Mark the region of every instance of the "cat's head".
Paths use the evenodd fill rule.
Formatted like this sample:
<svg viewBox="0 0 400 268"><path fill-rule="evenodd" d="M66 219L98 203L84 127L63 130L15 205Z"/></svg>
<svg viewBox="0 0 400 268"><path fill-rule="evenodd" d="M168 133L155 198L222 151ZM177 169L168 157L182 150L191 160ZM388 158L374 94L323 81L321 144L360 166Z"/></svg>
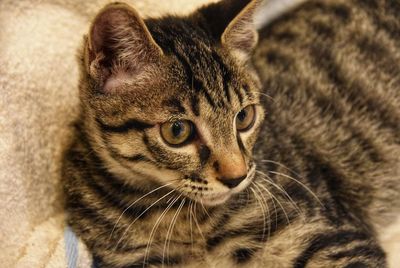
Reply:
<svg viewBox="0 0 400 268"><path fill-rule="evenodd" d="M257 41L257 34L253 27L253 14L260 1L226 0L200 9L189 16L142 20L134 9L122 3L111 4L102 9L95 18L85 42L82 64L83 74L80 89L85 129L90 137L93 148L100 156L110 171L124 179L126 183L149 189L164 185L169 189L175 189L177 193L208 205L220 204L250 184L256 168L252 158L252 150L264 114L259 102L260 83L249 63L250 55Z"/></svg>

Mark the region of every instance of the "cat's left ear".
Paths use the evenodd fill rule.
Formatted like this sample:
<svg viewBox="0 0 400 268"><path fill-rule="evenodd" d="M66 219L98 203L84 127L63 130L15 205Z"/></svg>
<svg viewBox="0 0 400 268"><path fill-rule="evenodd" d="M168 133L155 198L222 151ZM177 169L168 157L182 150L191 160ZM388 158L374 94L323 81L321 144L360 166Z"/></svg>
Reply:
<svg viewBox="0 0 400 268"><path fill-rule="evenodd" d="M255 12L262 1L260 0L253 0L248 3L239 13L228 25L223 33L221 37L221 41L222 45L229 49L237 57L241 58L242 60L246 60L256 45L258 41L258 34L255 28L254 23Z"/></svg>

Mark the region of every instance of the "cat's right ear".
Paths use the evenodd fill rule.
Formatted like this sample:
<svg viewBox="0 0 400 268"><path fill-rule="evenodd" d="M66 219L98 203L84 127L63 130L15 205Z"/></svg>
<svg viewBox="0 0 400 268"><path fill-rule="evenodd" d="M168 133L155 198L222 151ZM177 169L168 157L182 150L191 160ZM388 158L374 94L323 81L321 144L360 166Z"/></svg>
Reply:
<svg viewBox="0 0 400 268"><path fill-rule="evenodd" d="M211 4L199 9L200 14L202 14L201 18L204 18L203 23L207 24L215 40L218 40L222 46L226 48L239 60L243 62L247 61L258 40L258 35L254 23L254 19L257 9L264 0L222 0L218 2Z"/></svg>
<svg viewBox="0 0 400 268"><path fill-rule="evenodd" d="M136 11L128 5L121 3L115 3L108 5L101 10L95 18L92 24L87 41L85 63L87 71L92 78L98 83L104 92L112 92L126 83L128 78L131 79L142 76L149 70L149 65L152 65L158 61L163 53L152 37L144 22Z"/></svg>

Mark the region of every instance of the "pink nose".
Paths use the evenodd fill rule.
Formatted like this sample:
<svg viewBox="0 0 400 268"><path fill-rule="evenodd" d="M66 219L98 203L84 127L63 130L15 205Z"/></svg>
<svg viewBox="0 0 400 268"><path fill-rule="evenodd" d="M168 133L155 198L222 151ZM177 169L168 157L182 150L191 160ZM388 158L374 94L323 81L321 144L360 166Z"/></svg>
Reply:
<svg viewBox="0 0 400 268"><path fill-rule="evenodd" d="M247 176L247 167L242 155L239 154L232 155L222 156L218 158L216 167L218 175L217 179L223 184L229 188L233 188L239 185Z"/></svg>

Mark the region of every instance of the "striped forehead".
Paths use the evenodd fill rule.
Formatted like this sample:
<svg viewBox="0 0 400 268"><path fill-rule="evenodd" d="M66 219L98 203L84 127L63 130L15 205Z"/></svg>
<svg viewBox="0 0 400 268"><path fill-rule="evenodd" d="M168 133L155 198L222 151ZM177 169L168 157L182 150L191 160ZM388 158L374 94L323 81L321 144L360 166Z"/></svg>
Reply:
<svg viewBox="0 0 400 268"><path fill-rule="evenodd" d="M165 54L173 58L177 66L173 66L180 69L185 87L181 88L182 92L185 96L189 96L192 110L196 116L200 116L200 110L205 105L199 105L200 101L208 104L207 106L213 110L220 109L227 111L231 110L237 103L242 104L247 93L245 85L240 85L235 76L234 70L219 52L214 40L204 31L200 28L180 21L172 24L164 24L155 26L149 29L153 32L154 38L163 50Z"/></svg>

